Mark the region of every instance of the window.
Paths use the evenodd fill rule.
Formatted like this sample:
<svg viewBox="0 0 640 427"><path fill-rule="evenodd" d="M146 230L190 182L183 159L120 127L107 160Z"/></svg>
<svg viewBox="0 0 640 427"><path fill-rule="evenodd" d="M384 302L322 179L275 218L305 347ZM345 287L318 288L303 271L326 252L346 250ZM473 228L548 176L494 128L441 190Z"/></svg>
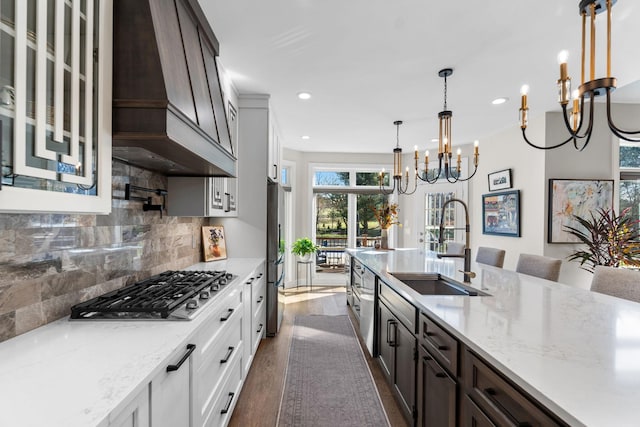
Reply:
<svg viewBox="0 0 640 427"><path fill-rule="evenodd" d="M379 187L379 180L380 172L355 172L356 180L356 186L372 186ZM389 174L385 174L384 181L384 185L387 186L389 185Z"/></svg>
<svg viewBox="0 0 640 427"><path fill-rule="evenodd" d="M314 186L349 186L350 172L330 171L316 171L314 174Z"/></svg>
<svg viewBox="0 0 640 427"><path fill-rule="evenodd" d="M621 141L619 154L620 178L619 207L620 212L629 207L631 217L640 221L640 145Z"/></svg>
<svg viewBox="0 0 640 427"><path fill-rule="evenodd" d="M314 200L315 242L321 247L316 258L318 271L329 268L334 270L342 266L344 247L374 246L376 242L380 240L380 229L371 208L380 205L389 198L379 193L379 169L375 166L354 166L343 167L320 166L313 168L313 191L315 195Z"/></svg>

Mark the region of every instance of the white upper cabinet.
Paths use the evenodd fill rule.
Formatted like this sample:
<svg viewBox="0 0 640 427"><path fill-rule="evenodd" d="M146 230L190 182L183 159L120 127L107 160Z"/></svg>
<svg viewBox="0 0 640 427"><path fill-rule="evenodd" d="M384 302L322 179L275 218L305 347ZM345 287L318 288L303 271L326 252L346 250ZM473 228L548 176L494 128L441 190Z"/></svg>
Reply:
<svg viewBox="0 0 640 427"><path fill-rule="evenodd" d="M266 177L276 182L280 182L280 166L281 160L280 137L277 122L269 101L271 95L265 94L241 94L239 98L239 122L240 144L246 144L251 147L251 154L255 156L262 156L266 161L265 166L246 173L254 174L264 174L266 168ZM245 178L241 170L239 176ZM243 147L239 147L241 153Z"/></svg>
<svg viewBox="0 0 640 427"><path fill-rule="evenodd" d="M112 0L2 0L0 7L0 101L2 185L0 189L0 212L64 212L109 213L111 208L111 74Z"/></svg>

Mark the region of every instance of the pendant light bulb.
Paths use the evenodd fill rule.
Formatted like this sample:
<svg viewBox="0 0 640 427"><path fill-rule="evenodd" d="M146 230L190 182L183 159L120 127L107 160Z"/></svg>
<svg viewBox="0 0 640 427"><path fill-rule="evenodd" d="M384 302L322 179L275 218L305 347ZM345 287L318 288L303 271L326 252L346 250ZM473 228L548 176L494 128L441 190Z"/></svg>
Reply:
<svg viewBox="0 0 640 427"><path fill-rule="evenodd" d="M557 56L558 63L559 65L562 64L569 62L568 61L569 52L567 50L563 50L559 52Z"/></svg>

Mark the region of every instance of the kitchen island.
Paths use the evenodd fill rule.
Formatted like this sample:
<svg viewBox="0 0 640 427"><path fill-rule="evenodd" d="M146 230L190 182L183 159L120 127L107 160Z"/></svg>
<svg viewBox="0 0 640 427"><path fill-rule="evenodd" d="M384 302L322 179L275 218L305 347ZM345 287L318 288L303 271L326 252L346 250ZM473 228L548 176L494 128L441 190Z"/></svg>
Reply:
<svg viewBox="0 0 640 427"><path fill-rule="evenodd" d="M640 421L636 405L640 398L640 304L489 266L472 263L472 269L476 274L469 285L490 295L485 296L421 295L390 274L396 272L435 272L462 282L463 259L438 259L434 253L399 249L394 251L352 250L348 252L375 274L387 285L427 316L433 319L466 347L489 363L505 377L567 424L578 426L638 426Z"/></svg>

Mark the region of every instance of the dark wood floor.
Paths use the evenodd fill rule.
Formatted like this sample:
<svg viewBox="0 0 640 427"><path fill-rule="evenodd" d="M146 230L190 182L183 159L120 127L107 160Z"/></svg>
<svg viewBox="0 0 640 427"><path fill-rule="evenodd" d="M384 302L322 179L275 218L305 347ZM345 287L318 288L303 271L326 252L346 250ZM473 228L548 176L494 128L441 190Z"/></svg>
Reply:
<svg viewBox="0 0 640 427"><path fill-rule="evenodd" d="M297 314L325 314L330 315L351 314L346 307L345 286L328 287L314 286L312 291L308 291L306 287L298 290L287 290L285 311L281 330L276 337L262 340L240 395L229 425L233 427L261 426L268 427L275 426L284 384L284 379L292 333L293 320ZM391 390L385 381L377 361L371 359L365 349L367 360L392 427L408 427L393 397Z"/></svg>

